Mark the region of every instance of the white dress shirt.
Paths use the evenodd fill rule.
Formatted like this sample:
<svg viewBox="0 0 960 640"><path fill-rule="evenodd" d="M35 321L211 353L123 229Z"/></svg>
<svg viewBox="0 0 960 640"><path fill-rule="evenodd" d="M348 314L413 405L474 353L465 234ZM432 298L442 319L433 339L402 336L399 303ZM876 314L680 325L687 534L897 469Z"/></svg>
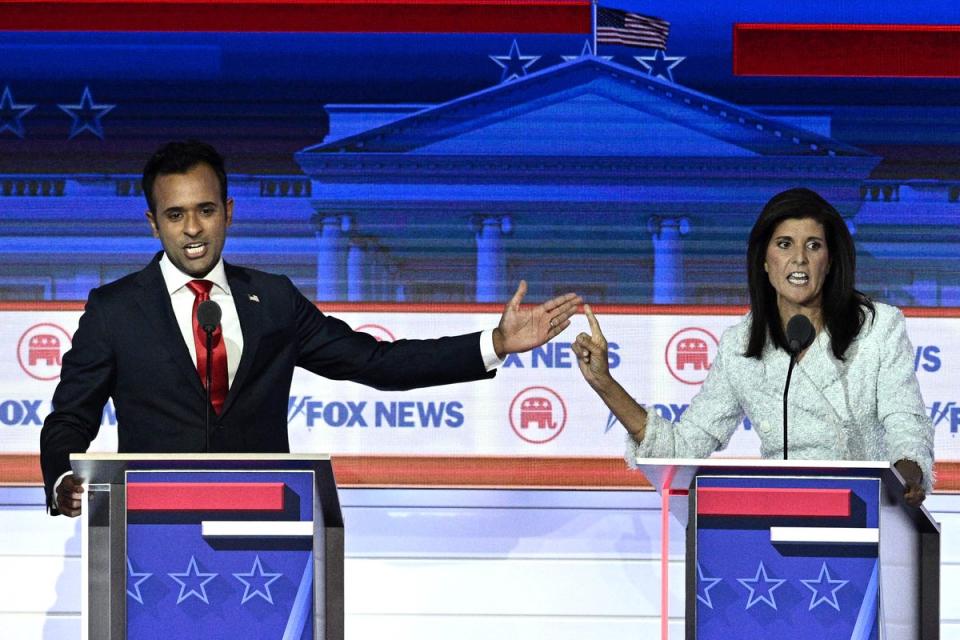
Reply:
<svg viewBox="0 0 960 640"><path fill-rule="evenodd" d="M213 283L209 297L220 306L222 314L221 329L226 348L228 379L228 389L233 383L243 349L243 336L234 300L225 273L223 257L203 279ZM196 347L193 330L193 307L196 295L186 286L189 282L199 279L182 272L164 254L160 261L160 268L179 328L190 354L192 362L197 363Z"/></svg>

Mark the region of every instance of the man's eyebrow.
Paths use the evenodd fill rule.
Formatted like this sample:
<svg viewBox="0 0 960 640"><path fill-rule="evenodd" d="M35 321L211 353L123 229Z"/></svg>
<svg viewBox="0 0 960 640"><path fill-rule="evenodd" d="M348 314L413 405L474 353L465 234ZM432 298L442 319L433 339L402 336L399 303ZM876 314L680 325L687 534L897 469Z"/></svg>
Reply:
<svg viewBox="0 0 960 640"><path fill-rule="evenodd" d="M180 205L177 205L166 208L161 212L165 214L168 213L175 213L184 211L188 207ZM205 201L205 202L196 203L195 207L200 208L212 206L216 207L217 203L214 201Z"/></svg>

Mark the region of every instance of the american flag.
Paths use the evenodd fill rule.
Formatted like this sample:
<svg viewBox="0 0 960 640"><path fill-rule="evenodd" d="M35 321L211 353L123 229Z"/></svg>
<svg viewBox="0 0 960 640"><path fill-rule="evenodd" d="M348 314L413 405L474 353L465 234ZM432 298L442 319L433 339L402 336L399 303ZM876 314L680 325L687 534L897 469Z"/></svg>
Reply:
<svg viewBox="0 0 960 640"><path fill-rule="evenodd" d="M619 44L646 48L665 49L670 26L669 22L659 18L597 6L596 29L597 42L605 44Z"/></svg>

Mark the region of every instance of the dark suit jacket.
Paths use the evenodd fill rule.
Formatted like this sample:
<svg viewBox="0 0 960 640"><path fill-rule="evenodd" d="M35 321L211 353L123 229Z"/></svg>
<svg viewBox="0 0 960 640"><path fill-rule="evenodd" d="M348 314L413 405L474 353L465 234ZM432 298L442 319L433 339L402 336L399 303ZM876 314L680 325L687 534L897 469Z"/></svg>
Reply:
<svg viewBox="0 0 960 640"><path fill-rule="evenodd" d="M175 318L161 273L158 256L143 270L91 291L69 352L63 358L61 378L54 395L52 413L46 418L41 434L41 464L49 501L54 481L70 468L69 453L84 452L97 434L106 400L112 396L116 410L119 452L202 452L204 448L204 390ZM343 321L322 314L286 277L225 264L226 273L243 332L243 352L220 416L213 414L211 447L214 452L288 452L287 417L289 393L295 365L332 379L351 380L380 389L399 390L467 381L494 376L484 370L477 333L430 340L400 340L393 343L379 342L367 334L352 331Z"/></svg>

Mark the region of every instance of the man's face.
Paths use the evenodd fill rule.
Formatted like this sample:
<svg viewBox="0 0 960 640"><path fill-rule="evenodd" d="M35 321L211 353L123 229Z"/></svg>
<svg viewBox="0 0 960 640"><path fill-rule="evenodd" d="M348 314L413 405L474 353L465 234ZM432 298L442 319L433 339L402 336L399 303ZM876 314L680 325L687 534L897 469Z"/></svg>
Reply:
<svg viewBox="0 0 960 640"><path fill-rule="evenodd" d="M151 225L154 237L159 238L167 256L178 269L196 278L203 278L219 261L225 241L227 229L232 222L233 200L229 197L225 203L221 201L219 182L213 169L204 162L184 173L161 175L156 178L153 189L155 212L148 211L146 215Z"/></svg>

